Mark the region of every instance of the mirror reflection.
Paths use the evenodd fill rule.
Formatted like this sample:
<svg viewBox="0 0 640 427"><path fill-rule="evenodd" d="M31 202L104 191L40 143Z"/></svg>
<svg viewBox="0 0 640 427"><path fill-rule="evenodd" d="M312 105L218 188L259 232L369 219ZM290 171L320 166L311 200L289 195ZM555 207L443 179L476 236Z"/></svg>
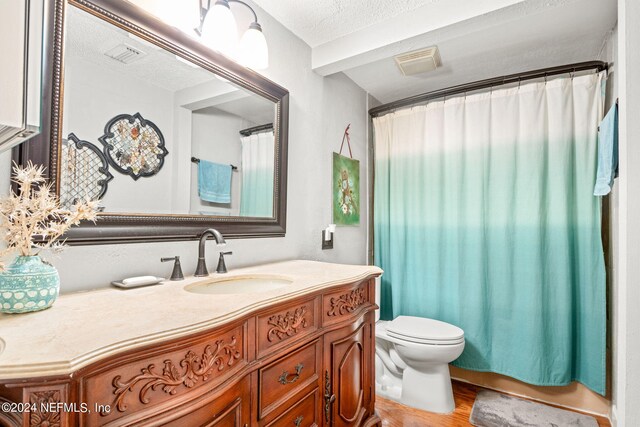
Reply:
<svg viewBox="0 0 640 427"><path fill-rule="evenodd" d="M275 103L230 82L161 48L74 7L69 7L66 19L64 98L59 183L61 200L68 205L80 199L99 197L105 213L124 213L264 217L273 217L275 144L273 123L277 123Z"/></svg>

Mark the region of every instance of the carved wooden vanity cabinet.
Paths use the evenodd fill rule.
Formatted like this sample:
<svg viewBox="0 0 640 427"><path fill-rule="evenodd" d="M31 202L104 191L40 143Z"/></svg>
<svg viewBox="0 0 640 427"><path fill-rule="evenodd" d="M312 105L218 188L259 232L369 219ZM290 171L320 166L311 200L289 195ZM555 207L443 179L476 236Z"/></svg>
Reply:
<svg viewBox="0 0 640 427"><path fill-rule="evenodd" d="M185 337L113 355L88 365L68 375L3 381L0 390L2 403L29 403L31 407L21 414L0 412L0 424L11 426L116 426L135 425L202 426L288 426L292 427L381 425L374 411L374 274L354 283L332 286L264 307L222 325ZM167 308L166 315L180 315Z"/></svg>

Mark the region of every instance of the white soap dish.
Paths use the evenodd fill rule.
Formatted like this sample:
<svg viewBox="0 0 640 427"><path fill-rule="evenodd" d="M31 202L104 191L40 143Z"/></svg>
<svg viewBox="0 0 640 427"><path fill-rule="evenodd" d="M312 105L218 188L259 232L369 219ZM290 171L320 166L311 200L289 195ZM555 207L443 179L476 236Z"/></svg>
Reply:
<svg viewBox="0 0 640 427"><path fill-rule="evenodd" d="M154 276L142 276L140 277L135 277L124 279L121 281L115 281L111 282L112 285L121 288L127 289L145 286L155 285L166 279Z"/></svg>

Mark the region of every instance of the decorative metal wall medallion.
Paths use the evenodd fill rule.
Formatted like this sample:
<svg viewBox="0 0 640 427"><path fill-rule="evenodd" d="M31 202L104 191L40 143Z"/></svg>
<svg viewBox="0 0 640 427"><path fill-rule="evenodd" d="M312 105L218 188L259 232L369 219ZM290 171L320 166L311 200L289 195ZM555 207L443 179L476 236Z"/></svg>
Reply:
<svg viewBox="0 0 640 427"><path fill-rule="evenodd" d="M268 330L267 337L268 341L272 342L274 338L274 334L281 341L285 336L290 337L296 334L299 330L307 327L308 325L305 316L307 308L305 305L293 311L288 311L283 315L274 315L269 318L267 323L273 326Z"/></svg>
<svg viewBox="0 0 640 427"><path fill-rule="evenodd" d="M106 193L109 181L113 180L113 175L109 172L107 160L101 150L92 143L78 139L74 133L70 133L67 139L62 140L60 153L61 157L60 200L61 207L69 209L78 201L93 200L101 199Z"/></svg>
<svg viewBox="0 0 640 427"><path fill-rule="evenodd" d="M141 373L125 381L121 381L121 375L115 376L112 382L115 397L113 405L120 412L127 411L126 397L137 385L141 385L138 397L141 403L147 404L151 401L147 393L151 390L159 389L168 394L175 395L179 387L194 388L198 382L206 382L214 372L219 372L232 365L241 357L241 353L236 349L237 339L233 336L230 343L224 343L224 339L215 342L215 347L207 344L201 357L189 350L184 357L176 363L171 360L165 360L162 372L157 372L154 363L141 369ZM110 412L103 412L101 416L107 416Z"/></svg>
<svg viewBox="0 0 640 427"><path fill-rule="evenodd" d="M164 159L168 154L162 133L154 123L143 118L139 112L133 115L122 114L113 118L106 124L104 134L99 139L104 146L104 150L110 164L120 173L131 176L135 180L141 177L148 177L157 174L163 166Z"/></svg>
<svg viewBox="0 0 640 427"><path fill-rule="evenodd" d="M327 313L328 316L332 316L343 315L354 311L365 302L365 295L364 288L357 288L346 294L342 295L338 298L331 298L330 302L331 306L330 310Z"/></svg>

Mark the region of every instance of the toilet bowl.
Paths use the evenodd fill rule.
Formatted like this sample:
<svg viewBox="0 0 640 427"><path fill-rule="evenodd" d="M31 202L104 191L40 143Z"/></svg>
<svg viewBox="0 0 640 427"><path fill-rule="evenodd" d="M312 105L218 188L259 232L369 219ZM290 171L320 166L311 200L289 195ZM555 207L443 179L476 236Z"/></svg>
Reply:
<svg viewBox="0 0 640 427"><path fill-rule="evenodd" d="M463 330L453 325L433 319L409 316L400 316L391 321L376 321L376 394L416 408L439 413L451 413L455 407L448 364L458 358L464 349L465 343Z"/></svg>

